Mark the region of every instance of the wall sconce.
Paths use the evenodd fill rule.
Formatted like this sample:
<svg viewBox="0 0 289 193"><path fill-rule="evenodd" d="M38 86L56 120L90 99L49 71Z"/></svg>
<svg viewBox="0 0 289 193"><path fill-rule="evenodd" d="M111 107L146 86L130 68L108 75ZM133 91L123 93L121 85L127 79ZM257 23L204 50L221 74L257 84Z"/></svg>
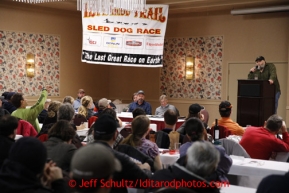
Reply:
<svg viewBox="0 0 289 193"><path fill-rule="evenodd" d="M185 73L185 78L188 80L190 80L194 78L194 57L186 57Z"/></svg>
<svg viewBox="0 0 289 193"><path fill-rule="evenodd" d="M30 77L31 78L35 76L35 58L34 54L30 53L28 53L26 57L26 73L27 77Z"/></svg>

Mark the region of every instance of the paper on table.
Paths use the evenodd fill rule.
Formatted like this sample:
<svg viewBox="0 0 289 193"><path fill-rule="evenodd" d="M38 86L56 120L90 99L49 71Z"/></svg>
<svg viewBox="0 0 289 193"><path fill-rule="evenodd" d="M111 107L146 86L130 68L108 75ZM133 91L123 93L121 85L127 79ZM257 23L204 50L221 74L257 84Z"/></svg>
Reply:
<svg viewBox="0 0 289 193"><path fill-rule="evenodd" d="M242 156L230 155L230 156L232 159L234 164L240 164L244 162L245 158Z"/></svg>

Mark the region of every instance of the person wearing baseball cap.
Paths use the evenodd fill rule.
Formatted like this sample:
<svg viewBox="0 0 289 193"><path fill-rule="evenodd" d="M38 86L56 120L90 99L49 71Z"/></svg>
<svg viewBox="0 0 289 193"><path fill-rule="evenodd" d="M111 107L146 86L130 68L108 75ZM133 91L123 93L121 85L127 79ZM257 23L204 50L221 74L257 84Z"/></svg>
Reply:
<svg viewBox="0 0 289 193"><path fill-rule="evenodd" d="M190 119L190 118L194 117L198 118L203 121L204 118L202 114L201 115L201 110L205 108L204 107L197 103L196 103L189 105L189 112L186 120ZM183 135L186 135L185 127L186 123L185 121L176 131ZM205 128L207 129L208 125L207 124L203 122Z"/></svg>
<svg viewBox="0 0 289 193"><path fill-rule="evenodd" d="M219 106L219 112L221 117L218 121L218 125L226 127L229 131L230 130L232 135L237 135L242 136L244 133L244 129L237 123L233 121L230 117L232 110L232 106L230 102L228 101L222 101ZM212 124L212 128L215 124L215 123L214 121Z"/></svg>
<svg viewBox="0 0 289 193"><path fill-rule="evenodd" d="M102 114L104 115L100 115L98 119L93 126L94 130L94 135L95 143L103 145L107 147L108 151L111 151L121 164L122 168L121 172L115 172L113 176L113 181L120 183L124 180L129 180L134 183L134 188L145 188L140 185L140 181L144 181L150 177L151 175L150 167L148 163L139 163L137 164L131 160L131 158L125 154L112 149L118 134L117 128L117 124L115 120L112 116L107 114ZM123 192L127 193L127 187L123 186L119 187L112 187L111 192L115 192L119 193Z"/></svg>
<svg viewBox="0 0 289 193"><path fill-rule="evenodd" d="M277 77L277 73L275 65L272 63L268 63L266 62L264 57L263 56L259 56L255 59L256 65L256 66L250 69L250 71L248 75L248 79L267 80L268 80L271 85L275 85L276 92L275 99L275 114L277 113L278 103L281 93L279 82Z"/></svg>
<svg viewBox="0 0 289 193"><path fill-rule="evenodd" d="M76 188L78 192L105 193L111 192L109 187L101 187L102 183L106 183L108 181L112 180L113 174L116 172L121 172L122 167L120 162L115 157L108 147L107 147L102 144L95 143L83 147L76 152L73 157L71 163L71 171L72 177L76 183L75 189ZM90 186L85 188L82 187L83 181L91 181L93 178L94 186Z"/></svg>
<svg viewBox="0 0 289 193"><path fill-rule="evenodd" d="M137 93L137 101L132 103L131 104L128 111L131 112L136 108L139 107L143 109L145 110L143 111L145 111L147 115L151 115L152 114L152 110L150 109L152 109L150 103L149 104L146 100L145 102L145 94L143 90L139 90Z"/></svg>

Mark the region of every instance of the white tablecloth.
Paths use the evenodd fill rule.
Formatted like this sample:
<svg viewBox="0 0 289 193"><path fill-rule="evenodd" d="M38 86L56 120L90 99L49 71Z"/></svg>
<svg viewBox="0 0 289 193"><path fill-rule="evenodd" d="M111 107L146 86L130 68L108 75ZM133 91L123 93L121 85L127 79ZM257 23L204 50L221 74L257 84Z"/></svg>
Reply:
<svg viewBox="0 0 289 193"><path fill-rule="evenodd" d="M229 174L243 176L257 176L264 177L272 174L276 174L283 175L287 172L289 171L289 163L266 160L253 159L249 158L239 158L235 156L231 156L233 161L232 167L230 169Z"/></svg>
<svg viewBox="0 0 289 193"><path fill-rule="evenodd" d="M122 113L118 113L117 116L120 118L133 118L132 113L130 112L120 112ZM147 115L151 121L153 121L164 122L164 118L162 117L156 118L158 117L151 117L151 115ZM179 122L182 123L186 121L183 119L178 119L177 122L178 124Z"/></svg>
<svg viewBox="0 0 289 193"><path fill-rule="evenodd" d="M178 153L174 154L164 153L160 153L160 157L162 164L166 166L171 165L172 165L180 158L180 154ZM167 150L165 149L159 148L159 151L162 152L163 150Z"/></svg>
<svg viewBox="0 0 289 193"><path fill-rule="evenodd" d="M220 193L254 193L257 191L255 190L257 189L244 187L240 186L230 185L227 187L222 187L220 191Z"/></svg>
<svg viewBox="0 0 289 193"><path fill-rule="evenodd" d="M89 128L84 128L86 129L78 130L76 131L79 136L87 136L87 131L88 133Z"/></svg>

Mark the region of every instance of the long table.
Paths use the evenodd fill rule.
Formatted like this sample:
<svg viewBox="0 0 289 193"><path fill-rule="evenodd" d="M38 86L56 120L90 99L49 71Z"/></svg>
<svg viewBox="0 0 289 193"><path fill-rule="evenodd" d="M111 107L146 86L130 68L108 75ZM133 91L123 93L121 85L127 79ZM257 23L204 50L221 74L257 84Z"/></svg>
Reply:
<svg viewBox="0 0 289 193"><path fill-rule="evenodd" d="M289 171L289 163L285 162L281 162L266 160L255 159L249 158L242 158L235 156L231 156L233 163L230 169L229 174L243 176L254 176L265 177L272 174L283 175L287 172Z"/></svg>
<svg viewBox="0 0 289 193"><path fill-rule="evenodd" d="M230 169L228 177L230 181L230 183L235 185L249 187L253 188L257 188L262 179L267 176L272 174L283 175L289 170L289 163L266 160L253 159L249 158L239 158L235 156L231 156L233 161L233 163Z"/></svg>
<svg viewBox="0 0 289 193"><path fill-rule="evenodd" d="M165 128L164 118L157 118L150 116L148 116L151 122L152 123L157 125L157 130L161 130ZM124 122L132 122L133 118L131 113L120 113L116 115ZM178 119L178 120L176 124L176 129L180 127L185 121L184 119Z"/></svg>
<svg viewBox="0 0 289 193"><path fill-rule="evenodd" d="M241 186L230 185L227 187L221 187L220 193L255 193L256 191L256 189L254 188L243 187Z"/></svg>

